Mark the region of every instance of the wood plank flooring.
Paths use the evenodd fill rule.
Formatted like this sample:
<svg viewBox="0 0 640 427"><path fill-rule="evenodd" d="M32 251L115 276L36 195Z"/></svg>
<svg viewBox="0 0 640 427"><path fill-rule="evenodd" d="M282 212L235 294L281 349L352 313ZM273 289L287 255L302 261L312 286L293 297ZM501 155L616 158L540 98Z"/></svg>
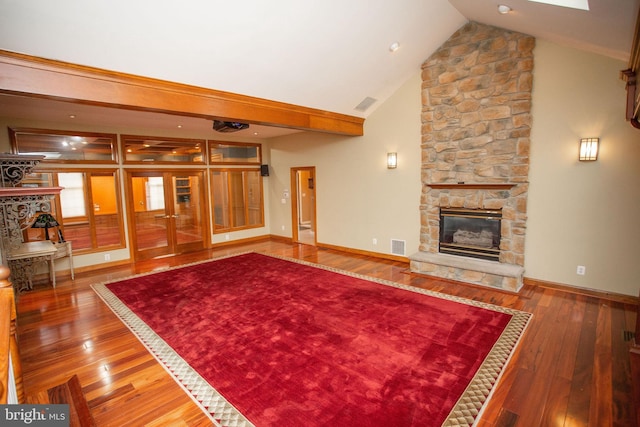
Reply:
<svg viewBox="0 0 640 427"><path fill-rule="evenodd" d="M634 331L636 305L539 286L526 285L518 295L408 273L408 264L326 249L271 240L204 251L78 274L73 282L67 277L59 277L56 290L43 284L18 298L19 343L21 350L26 395L37 395L77 374L97 426L192 426L211 425L207 417L90 288L91 284L218 256L250 250L297 258L363 274L472 299L515 308L533 313L532 321L482 416L478 426L635 426L628 353L629 343L625 341L624 331Z"/></svg>

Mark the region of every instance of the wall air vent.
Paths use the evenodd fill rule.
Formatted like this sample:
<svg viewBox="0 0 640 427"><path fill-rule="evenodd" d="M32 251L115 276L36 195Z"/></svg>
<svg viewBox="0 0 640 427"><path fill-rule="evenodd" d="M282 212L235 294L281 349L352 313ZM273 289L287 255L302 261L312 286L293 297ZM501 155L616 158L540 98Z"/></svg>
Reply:
<svg viewBox="0 0 640 427"><path fill-rule="evenodd" d="M213 123L213 129L219 132L226 133L235 132L249 128L249 124L237 122L222 121L214 120Z"/></svg>
<svg viewBox="0 0 640 427"><path fill-rule="evenodd" d="M405 256L405 251L406 241L402 240L391 239L391 252L394 256L395 255Z"/></svg>
<svg viewBox="0 0 640 427"><path fill-rule="evenodd" d="M355 108L355 110L363 112L365 111L373 105L377 100L375 98L369 97L365 97Z"/></svg>

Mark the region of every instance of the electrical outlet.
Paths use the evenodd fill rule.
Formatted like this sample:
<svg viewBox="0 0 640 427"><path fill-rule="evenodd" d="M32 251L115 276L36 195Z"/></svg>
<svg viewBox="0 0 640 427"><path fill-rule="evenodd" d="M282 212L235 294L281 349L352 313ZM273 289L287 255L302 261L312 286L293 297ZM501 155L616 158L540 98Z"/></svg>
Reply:
<svg viewBox="0 0 640 427"><path fill-rule="evenodd" d="M106 261L110 261L111 259L110 255L111 254L108 253L104 254L104 260Z"/></svg>
<svg viewBox="0 0 640 427"><path fill-rule="evenodd" d="M580 266L577 266L576 274L581 275L585 275L586 273L586 267L584 266L578 265Z"/></svg>
<svg viewBox="0 0 640 427"><path fill-rule="evenodd" d="M225 234L225 240L229 241L228 240L230 239L230 235L229 234Z"/></svg>
<svg viewBox="0 0 640 427"><path fill-rule="evenodd" d="M377 238L373 238L372 241L373 245L377 245Z"/></svg>

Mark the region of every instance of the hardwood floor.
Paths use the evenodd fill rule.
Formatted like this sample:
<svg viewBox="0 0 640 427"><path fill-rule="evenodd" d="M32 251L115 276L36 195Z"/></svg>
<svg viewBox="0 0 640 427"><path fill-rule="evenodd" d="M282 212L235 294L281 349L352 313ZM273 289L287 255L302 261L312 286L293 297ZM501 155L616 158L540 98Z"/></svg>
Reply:
<svg viewBox="0 0 640 427"><path fill-rule="evenodd" d="M18 298L19 337L26 395L35 395L77 374L97 426L189 426L210 425L209 421L195 404L91 289L91 284L125 277L134 274L242 251L252 250L297 258L384 279L531 312L533 319L488 404L478 425L482 427L499 426L635 426L635 407L632 401L628 347L624 332L635 329L636 305L539 286L526 285L519 295L410 274L408 264L308 246L274 241L263 241L154 260L78 274L73 282L67 277L59 277L57 288L41 285Z"/></svg>

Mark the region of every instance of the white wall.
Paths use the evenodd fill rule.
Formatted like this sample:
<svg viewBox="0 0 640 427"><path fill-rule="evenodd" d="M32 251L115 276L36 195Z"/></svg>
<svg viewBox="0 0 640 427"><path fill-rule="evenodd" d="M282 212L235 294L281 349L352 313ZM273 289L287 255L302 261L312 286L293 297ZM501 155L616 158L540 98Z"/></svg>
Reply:
<svg viewBox="0 0 640 427"><path fill-rule="evenodd" d="M527 231L526 236L525 277L580 287L637 296L640 282L640 132L624 120L626 92L619 75L620 70L627 68L625 63L538 40L535 53L532 113L533 117ZM601 148L597 162L578 162L578 140L584 137L599 137ZM587 267L583 277L576 274L578 264Z"/></svg>
<svg viewBox="0 0 640 427"><path fill-rule="evenodd" d="M305 133L299 133L269 140L272 174L268 179L271 195L271 233L290 237L292 224L290 198L285 205L280 203L284 189L290 190L290 167L316 166L317 242L386 254L391 254L391 239L405 240L407 256L418 251L420 230L419 208L420 198L420 142L421 80L418 72L365 121L363 137L350 137ZM398 152L398 169L386 169L386 152ZM372 244L375 237L377 245Z"/></svg>

